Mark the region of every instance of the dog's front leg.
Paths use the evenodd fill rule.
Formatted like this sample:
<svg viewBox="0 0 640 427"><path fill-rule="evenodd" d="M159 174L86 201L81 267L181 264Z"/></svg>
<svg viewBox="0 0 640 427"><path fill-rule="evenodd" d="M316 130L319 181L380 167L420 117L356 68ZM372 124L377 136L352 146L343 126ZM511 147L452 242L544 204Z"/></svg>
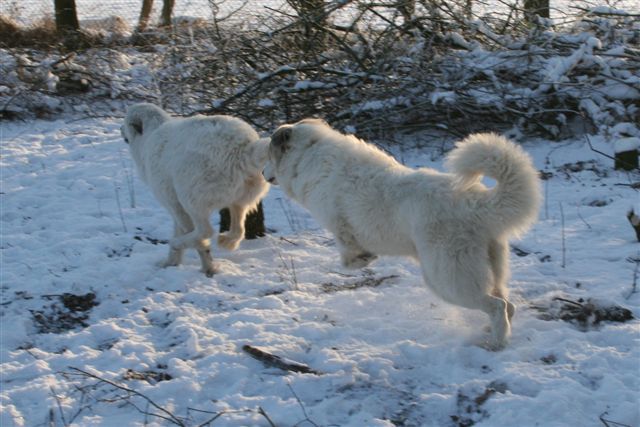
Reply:
<svg viewBox="0 0 640 427"><path fill-rule="evenodd" d="M491 322L491 336L489 344L489 348L494 351L503 349L508 343L511 333L510 317L513 315L514 306L502 298L487 295L482 298L481 305L481 309L489 315Z"/></svg>
<svg viewBox="0 0 640 427"><path fill-rule="evenodd" d="M245 234L245 228L244 224L247 211L246 207L237 204L233 204L229 206L230 218L230 230L225 233L221 233L218 237L218 245L228 250L235 250L243 239Z"/></svg>
<svg viewBox="0 0 640 427"><path fill-rule="evenodd" d="M201 262L203 271L207 277L212 277L218 271L214 266L213 259L211 255L210 246L205 248L199 248L197 249Z"/></svg>
<svg viewBox="0 0 640 427"><path fill-rule="evenodd" d="M362 248L350 231L347 231L346 227L343 227L342 232L336 233L336 238L341 259L341 263L345 268L352 269L359 269L367 266L377 258L377 255L370 253Z"/></svg>
<svg viewBox="0 0 640 427"><path fill-rule="evenodd" d="M167 259L164 261L159 263L160 267L164 268L172 266L178 266L182 262L184 251L184 249L175 247L171 245L169 247L169 253ZM188 232L183 226L180 226L174 219L174 232L173 237L174 239Z"/></svg>

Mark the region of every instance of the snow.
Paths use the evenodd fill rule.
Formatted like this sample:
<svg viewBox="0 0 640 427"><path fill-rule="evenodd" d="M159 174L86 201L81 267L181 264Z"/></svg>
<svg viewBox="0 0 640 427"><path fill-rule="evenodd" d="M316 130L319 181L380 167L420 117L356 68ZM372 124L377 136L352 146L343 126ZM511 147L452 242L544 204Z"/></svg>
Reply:
<svg viewBox="0 0 640 427"><path fill-rule="evenodd" d="M274 107L275 105L274 101L270 99L265 98L258 100L258 106L263 107Z"/></svg>
<svg viewBox="0 0 640 427"><path fill-rule="evenodd" d="M166 256L171 220L135 174L116 119L3 122L0 129L2 298L0 302L0 426L84 425L101 426L158 426L172 423L141 411L172 417L187 426L199 425L221 413L211 426L269 426L263 411L275 425L411 426L567 426L601 426L600 418L630 426L640 425L638 402L640 398L640 340L638 319L623 323L605 322L586 328L558 320L543 320L537 307L553 308L555 296L576 302L581 298L623 306L640 316L640 293L632 291L640 250L624 214L638 202L638 193L628 185L638 176L613 170L610 160L590 150L582 140L558 142L527 141L524 146L547 179L542 182L546 199L538 223L511 254L511 298L517 306L511 344L502 352L489 352L480 345L486 337L484 314L444 304L423 285L418 265L404 258L382 258L366 270L350 271L340 268L334 238L275 186L264 201L267 226L274 231L265 238L243 242L237 252L212 249L222 272L209 279L199 272L197 254L190 252L183 266L161 270L154 264ZM78 295L94 293L96 305L84 312L86 319L69 330L42 332L56 324L37 321L39 314L49 320L61 308L60 296L67 293ZM241 350L245 343L308 366L321 375L286 372L267 367ZM417 148L389 147L405 164L441 168L440 140ZM612 144L601 136L591 138L595 149L607 152ZM91 376L134 390L157 404L164 412L137 396Z"/></svg>
<svg viewBox="0 0 640 427"><path fill-rule="evenodd" d="M615 141L614 146L614 152L618 153L636 150L640 147L640 138L634 137L629 137L625 138L620 138Z"/></svg>
<svg viewBox="0 0 640 427"><path fill-rule="evenodd" d="M297 81L293 86L292 89L296 91L305 90L319 89L324 88L329 88L335 85L333 84L329 84L324 82L316 81L305 80L301 81Z"/></svg>
<svg viewBox="0 0 640 427"><path fill-rule="evenodd" d="M590 9L589 12L595 14L603 14L614 15L627 16L630 14L627 11L606 6L598 6Z"/></svg>

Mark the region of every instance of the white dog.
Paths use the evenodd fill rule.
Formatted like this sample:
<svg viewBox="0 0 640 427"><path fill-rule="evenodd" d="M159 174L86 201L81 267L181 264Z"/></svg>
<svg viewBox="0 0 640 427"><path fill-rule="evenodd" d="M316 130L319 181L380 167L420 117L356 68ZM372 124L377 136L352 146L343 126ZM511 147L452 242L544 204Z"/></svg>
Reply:
<svg viewBox="0 0 640 427"><path fill-rule="evenodd" d="M244 235L244 222L247 212L253 209L268 190L268 186L261 173L267 158L268 141L259 139L258 134L246 123L239 119L227 116L197 116L190 118L172 118L161 109L151 104L141 103L129 108L121 130L142 180L149 185L157 199L170 213L174 220L174 235L170 242L169 256L162 266L174 266L180 264L185 248L196 248L199 254L205 274L210 277L216 272L210 252L210 238L214 232L209 222L213 210L229 208L231 222L229 232L218 235L218 245L230 250L236 249Z"/></svg>
<svg viewBox="0 0 640 427"><path fill-rule="evenodd" d="M525 232L536 220L541 197L537 174L528 155L516 145L496 134L475 134L460 143L447 159L451 174L425 169L413 170L400 164L379 149L352 136L343 135L320 120L306 119L292 125L282 125L271 137L269 156L264 175L269 182L280 184L286 193L307 208L318 221L335 235L343 265L352 269L367 266L378 255L400 255L413 257L420 262L425 282L444 300L464 307L483 310L491 317L492 334L489 344L493 350L505 347L510 335L510 321L516 307L507 300L508 258L508 238ZM479 182L482 174L497 180L495 188L487 188Z"/></svg>

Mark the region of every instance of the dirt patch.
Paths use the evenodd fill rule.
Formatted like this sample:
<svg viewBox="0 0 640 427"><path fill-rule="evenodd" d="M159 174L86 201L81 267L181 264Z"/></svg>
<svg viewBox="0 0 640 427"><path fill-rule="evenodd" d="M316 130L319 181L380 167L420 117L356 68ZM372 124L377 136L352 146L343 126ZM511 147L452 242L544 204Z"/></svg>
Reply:
<svg viewBox="0 0 640 427"><path fill-rule="evenodd" d="M71 330L84 328L88 326L86 322L89 316L89 311L98 304L95 293L89 293L82 295L78 295L67 293L60 295L47 296L55 300L52 304L40 310L31 310L32 317L38 333L62 333Z"/></svg>
<svg viewBox="0 0 640 427"><path fill-rule="evenodd" d="M471 393L460 390L458 391L457 402L458 414L449 416L457 427L470 427L483 420L489 417L489 413L482 406L496 393L504 393L509 389L505 383L498 381L492 381L481 391L477 393Z"/></svg>
<svg viewBox="0 0 640 427"><path fill-rule="evenodd" d="M559 297L555 297L548 305L536 305L532 307L540 312L539 318L546 320L562 320L574 324L580 329L585 331L596 327L603 322L626 322L634 319L633 313L628 309L615 305L610 305L589 299L585 300L581 298L575 301Z"/></svg>

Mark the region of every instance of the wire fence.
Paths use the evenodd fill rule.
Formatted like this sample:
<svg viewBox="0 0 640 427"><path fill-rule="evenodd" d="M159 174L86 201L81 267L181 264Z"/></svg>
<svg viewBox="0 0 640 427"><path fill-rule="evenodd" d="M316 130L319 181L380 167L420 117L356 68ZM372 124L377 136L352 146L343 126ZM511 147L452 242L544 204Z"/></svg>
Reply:
<svg viewBox="0 0 640 427"><path fill-rule="evenodd" d="M215 15L219 18L227 16L231 12L241 12L234 15L231 20L236 24L250 25L256 18L291 11L286 0L175 0L173 11L173 19L190 18L201 18L210 21ZM99 25L100 21L116 15L133 28L137 25L142 5L142 0L113 0L106 2L102 0L76 0L77 13L81 23ZM19 25L24 26L35 24L54 17L54 0L0 0L0 15L9 18ZM586 8L604 5L615 8L621 8L634 13L640 13L640 3L636 0L550 0L551 17L556 19L578 14ZM521 8L524 0L471 0L475 15L482 16L500 15L512 7ZM159 22L163 0L154 0L151 24ZM375 3L383 4L395 2L383 0Z"/></svg>
<svg viewBox="0 0 640 427"><path fill-rule="evenodd" d="M286 0L176 0L173 10L173 16L178 19L182 17L212 19L215 14L223 17L234 11L242 10L242 18L237 18L238 22L244 21L248 16L268 13L272 10L281 10L286 4ZM137 24L141 12L142 0L112 0L108 2L101 0L76 0L77 11L79 20L86 23L94 23L109 17L117 16L133 27ZM9 18L20 25L29 25L37 23L45 19L51 19L54 15L54 0L0 0L0 14ZM152 22L158 22L163 4L162 0L153 1Z"/></svg>

